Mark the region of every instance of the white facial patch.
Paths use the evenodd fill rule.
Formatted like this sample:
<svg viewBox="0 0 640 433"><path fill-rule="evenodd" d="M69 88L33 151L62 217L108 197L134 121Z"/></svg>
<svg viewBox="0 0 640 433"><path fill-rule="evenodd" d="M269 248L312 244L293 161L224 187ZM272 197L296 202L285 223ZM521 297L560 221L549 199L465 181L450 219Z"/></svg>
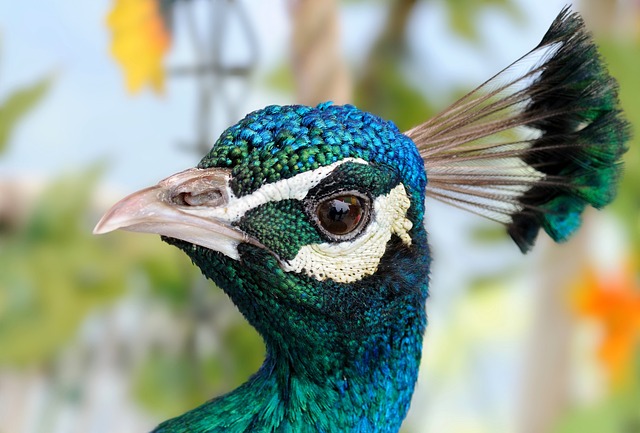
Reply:
<svg viewBox="0 0 640 433"><path fill-rule="evenodd" d="M290 272L304 273L321 281L329 279L342 283L352 283L375 273L392 234L399 236L405 245L411 245L411 239L409 235L412 223L405 217L410 206L410 200L403 185L399 184L386 195L377 197L373 204L373 213L369 222L363 233L354 239L337 243L325 243L306 245L301 248L295 258L285 263L284 270Z"/></svg>
<svg viewBox="0 0 640 433"><path fill-rule="evenodd" d="M235 197L231 190L227 187L227 192L229 199L227 205L223 207L184 209L185 213L192 213L204 218L213 218L229 222L235 222L243 216L250 210L267 203L291 199L301 200L305 198L308 192L328 176L339 166L348 162L353 162L368 165L365 160L353 158L346 158L332 164L314 170L301 173L295 176L262 186L251 194L240 197Z"/></svg>

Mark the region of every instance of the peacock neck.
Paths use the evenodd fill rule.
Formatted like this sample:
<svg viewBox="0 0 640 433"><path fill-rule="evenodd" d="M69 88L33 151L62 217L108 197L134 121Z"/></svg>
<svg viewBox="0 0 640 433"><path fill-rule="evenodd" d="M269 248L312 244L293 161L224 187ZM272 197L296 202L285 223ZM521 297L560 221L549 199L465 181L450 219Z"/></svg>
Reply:
<svg viewBox="0 0 640 433"><path fill-rule="evenodd" d="M241 387L186 414L162 424L155 433L256 432L288 431L295 432L397 432L408 410L416 381L421 357L422 338L426 323L425 304L427 293L429 258L425 241L409 249L391 248L381 263L377 274L361 281L356 287L327 282L297 280L294 287L313 284L315 292L327 295L305 304L284 285L259 286L265 281L284 280L290 276L282 272L274 262L269 274L261 273L258 264L273 259L258 249L247 249L243 255L243 266L234 268L233 278L227 277L230 273L220 271L225 266L235 266L234 262L216 262L220 256L194 256L194 260L232 299L242 313L264 338L267 348L267 357L261 369Z"/></svg>
<svg viewBox="0 0 640 433"><path fill-rule="evenodd" d="M232 392L215 399L180 417L166 422L156 429L155 433L264 432L351 432L372 433L397 432L408 410L418 372L422 340L421 333L407 332L402 335L391 335L378 341L371 340L364 343L372 345L362 347L357 358L332 370L328 369L328 365L337 365L333 361L327 362L328 355L320 353L305 360L296 360L270 350L261 369L244 384ZM307 374L321 369L326 373L322 376ZM301 366L302 362L323 364Z"/></svg>
<svg viewBox="0 0 640 433"><path fill-rule="evenodd" d="M260 371L244 386L213 404L237 404L239 410L246 407L246 401L253 401L250 419L246 419L245 425L239 426L238 431L353 432L397 432L407 412L417 376L420 357L421 338L415 334L404 339L398 339L398 347L361 351L362 357L350 365L343 365L332 372L328 370L324 376L310 376L305 372L316 369L301 369L296 364L303 361L293 361L277 355L269 355ZM379 359L373 363L372 358Z"/></svg>

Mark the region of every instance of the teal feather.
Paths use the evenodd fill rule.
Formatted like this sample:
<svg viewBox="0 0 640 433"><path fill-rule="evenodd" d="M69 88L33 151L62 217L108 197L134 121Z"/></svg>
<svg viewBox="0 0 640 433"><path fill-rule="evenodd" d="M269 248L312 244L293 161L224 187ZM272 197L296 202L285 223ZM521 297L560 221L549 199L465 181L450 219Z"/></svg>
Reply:
<svg viewBox="0 0 640 433"><path fill-rule="evenodd" d="M531 70L502 85L505 70L431 120L402 135L394 124L351 106L270 106L254 112L226 130L195 169L180 173L120 201L99 223L96 232L125 228L162 234L165 241L183 250L201 270L225 292L264 340L268 354L260 370L239 388L159 425L155 433L323 432L397 433L408 411L421 360L431 257L424 225L426 194L502 222L522 252L531 249L541 228L555 241L565 241L581 226L581 215L587 206L601 208L613 200L630 129L619 109L616 82L609 76L579 16L564 9L539 44L524 60L545 53ZM361 201L353 238L345 238L321 225L320 217L326 203L344 205L343 194ZM315 273L309 268L335 265L339 263L336 274ZM356 274L356 265L374 256L374 266ZM168 215L186 223L184 232L175 227L175 220L161 220ZM212 236L223 247L192 235ZM525 127L535 132L523 137L516 134ZM336 247L308 257L306 253L327 247ZM379 241L374 247L360 247L371 239ZM344 215L344 207L334 207L335 215ZM299 269L291 264L302 255ZM346 256L355 247L358 255Z"/></svg>
<svg viewBox="0 0 640 433"><path fill-rule="evenodd" d="M613 201L621 171L621 159L630 136L630 128L619 107L617 83L609 74L580 16L565 8L556 19L538 46L521 59L463 98L441 114L408 132L424 157L429 179L428 195L504 223L509 234L524 253L531 249L541 228L554 240L560 242L569 238L580 226L580 214L588 205L600 209ZM537 60L534 66L512 79L509 74L523 64ZM511 161L511 169L504 169L506 161Z"/></svg>
<svg viewBox="0 0 640 433"><path fill-rule="evenodd" d="M540 44L559 43L559 48L535 82L530 86L531 100L525 112L525 116L529 113L559 112L557 116L544 118L527 125L540 131L542 135L532 146L533 151L522 160L545 175L552 182L556 181L557 185L534 185L521 200L525 207L522 217L535 220L556 241L565 241L580 227L580 213L588 205L601 209L614 199L621 168L618 160L626 150L625 142L629 139L628 124L620 115L616 82L609 75L580 17L565 9L555 21ZM520 239L517 224L509 226L509 232L516 241ZM525 251L533 245L530 241L518 244Z"/></svg>
<svg viewBox="0 0 640 433"><path fill-rule="evenodd" d="M557 197L545 203L545 211L542 215L540 222L542 227L555 242L564 242L581 226L581 215L585 208L585 204L583 200L573 197Z"/></svg>

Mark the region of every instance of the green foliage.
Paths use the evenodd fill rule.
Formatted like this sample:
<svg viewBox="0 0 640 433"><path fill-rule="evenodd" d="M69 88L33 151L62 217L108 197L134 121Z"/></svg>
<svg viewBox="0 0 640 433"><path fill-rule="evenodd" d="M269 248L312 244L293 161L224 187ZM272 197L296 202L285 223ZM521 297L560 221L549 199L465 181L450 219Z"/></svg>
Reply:
<svg viewBox="0 0 640 433"><path fill-rule="evenodd" d="M265 352L263 341L257 332L245 320L241 320L228 327L224 332L222 344L230 359L232 359L234 364L231 369L225 373L231 377L231 388L235 388L246 380L252 374L256 372L264 360Z"/></svg>
<svg viewBox="0 0 640 433"><path fill-rule="evenodd" d="M88 240L88 231L84 219L87 214L78 210L86 208L96 178L95 169L84 175L60 180L45 191L35 211L25 225L14 232L4 233L0 241L4 245L0 252L0 348L0 364L26 364L45 361L75 330L79 321L88 309L120 293L124 284L119 274L113 272L100 248Z"/></svg>
<svg viewBox="0 0 640 433"><path fill-rule="evenodd" d="M596 404L585 407L577 408L567 414L552 433L600 433L604 432L617 433L630 433L640 431L640 350L636 355L635 371L630 374L628 379L624 385L615 389L611 396Z"/></svg>
<svg viewBox="0 0 640 433"><path fill-rule="evenodd" d="M366 76L357 83L355 100L356 105L362 109L373 113L385 119L392 119L396 123L400 130L406 130L422 122L429 117L436 111L430 106L420 90L411 84L403 73L399 64L394 60L376 59L370 63Z"/></svg>
<svg viewBox="0 0 640 433"><path fill-rule="evenodd" d="M92 167L84 173L64 177L50 185L43 193L27 221L20 226L0 232L0 355L0 365L24 365L43 364L53 359L75 334L88 313L124 295L138 275L148 278L161 295L183 291L196 272L181 255L169 248L156 248L160 240L152 237L137 239L120 233L99 239L91 234L91 229L97 218L90 210L90 202L101 170Z"/></svg>
<svg viewBox="0 0 640 433"><path fill-rule="evenodd" d="M416 0L404 0L389 5L388 19L370 53L362 76L356 80L355 93L356 105L365 110L370 111L384 118L393 120L401 130L406 130L422 122L436 112L421 88L411 83L404 70L407 60L405 34L411 11L416 4ZM501 7L517 18L520 12L511 0L453 0L442 3L447 9L452 29L463 37L476 41L478 34L478 26L481 22L477 19L479 12L491 7Z"/></svg>
<svg viewBox="0 0 640 433"><path fill-rule="evenodd" d="M610 432L622 431L616 428L616 409L613 404L609 403L595 408L584 409L578 412L565 421L556 431L556 433L569 433L573 432L588 433L600 433L605 431Z"/></svg>
<svg viewBox="0 0 640 433"><path fill-rule="evenodd" d="M506 11L511 17L522 20L522 15L514 1L510 0L448 0L443 3L448 10L449 23L452 29L458 34L464 38L473 42L477 41L479 34L479 27L482 23L478 18L481 12L489 8L498 8Z"/></svg>
<svg viewBox="0 0 640 433"><path fill-rule="evenodd" d="M362 73L355 81L355 102L358 107L386 119L391 119L396 123L400 130L406 130L420 123L433 114L435 110L430 106L425 97L419 89L409 81L404 69L407 59L405 32L411 13L416 3L414 0L402 0L388 5L388 12L386 21L370 51Z"/></svg>
<svg viewBox="0 0 640 433"><path fill-rule="evenodd" d="M172 356L166 353L156 353L149 357L146 363L137 376L136 393L140 401L155 412L171 416L175 416L201 404L215 393L216 385L224 378L224 370L218 359L212 358L201 360L184 352Z"/></svg>
<svg viewBox="0 0 640 433"><path fill-rule="evenodd" d="M177 308L187 308L190 300L190 289L201 276L199 272L181 252L165 245L159 245L159 239L145 236L144 240L136 239L142 242L144 246L136 255L136 263L146 278L153 295ZM154 248L158 253L149 254L148 248ZM120 232L115 236L123 236ZM134 241L130 238L126 243ZM132 236L129 234L124 234L124 236Z"/></svg>
<svg viewBox="0 0 640 433"><path fill-rule="evenodd" d="M11 134L20 119L28 113L44 96L50 87L52 80L51 78L44 78L35 83L20 89L12 93L4 100L0 106L0 154L6 150Z"/></svg>
<svg viewBox="0 0 640 433"><path fill-rule="evenodd" d="M625 166L618 193L618 197L612 207L624 223L631 239L637 257L640 252L640 191L638 187L640 183L640 151L637 125L640 125L640 101L637 96L640 92L640 82L638 78L640 74L640 44L631 41L621 42L603 41L599 43L601 51L612 75L618 80L620 87L620 100L626 115L631 124L635 126L634 137L629 145L629 151L625 154L624 161Z"/></svg>
<svg viewBox="0 0 640 433"><path fill-rule="evenodd" d="M293 72L290 66L283 63L278 65L272 70L267 73L265 79L265 85L268 87L281 92L290 93L294 93L294 79Z"/></svg>
<svg viewBox="0 0 640 433"><path fill-rule="evenodd" d="M264 346L257 332L245 321L239 317L223 329L220 336L221 349L205 356L198 353L195 342L195 331L192 331L186 346L175 352L162 352L150 353L139 372L135 386L138 399L148 408L165 416L175 416L202 404L214 395L219 395L237 387L248 379L250 375L256 372L264 359ZM181 310L184 323L192 322L193 318L188 310Z"/></svg>
<svg viewBox="0 0 640 433"><path fill-rule="evenodd" d="M96 238L90 231L97 220L91 204L101 172L99 168L94 167L82 173L65 176L54 182L43 191L28 219L17 227L5 227L0 234L0 365L14 367L50 365L75 337L80 326L91 312L104 307L142 286L146 291L143 296L169 304L179 319L176 324L192 330L179 350L169 353L152 350L138 372L136 379L136 392L142 403L153 410L168 415L175 415L195 406L215 395L236 387L258 369L264 357L263 343L258 335L239 315L218 332L222 348L213 354L203 355L195 350L195 317L193 287L202 278L199 272L180 251L162 243L158 237L116 233ZM207 282L204 296L217 306L222 294Z"/></svg>

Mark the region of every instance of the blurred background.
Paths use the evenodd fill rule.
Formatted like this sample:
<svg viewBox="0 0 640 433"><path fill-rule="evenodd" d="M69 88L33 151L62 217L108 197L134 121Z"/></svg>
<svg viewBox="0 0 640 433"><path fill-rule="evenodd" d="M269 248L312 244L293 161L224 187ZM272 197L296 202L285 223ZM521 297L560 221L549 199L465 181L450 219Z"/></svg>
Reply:
<svg viewBox="0 0 640 433"><path fill-rule="evenodd" d="M270 104L348 102L394 121L403 131L429 117L534 47L567 0L399 0L392 2L369 0L106 0L90 1L0 2L0 433L140 433L242 383L261 363L264 350L260 339L220 291L203 279L183 254L153 236L125 233L94 237L90 232L102 213L121 196L196 164L222 131L248 112ZM430 320L419 383L403 432L492 433L640 433L640 148L632 142L617 201L604 212L587 212L583 229L570 243L558 246L542 237L533 253L522 257L500 227L435 202L428 202L427 224L435 257L428 310ZM640 125L640 2L629 0L585 0L574 3L596 38L612 74L619 80L622 103L632 124Z"/></svg>

